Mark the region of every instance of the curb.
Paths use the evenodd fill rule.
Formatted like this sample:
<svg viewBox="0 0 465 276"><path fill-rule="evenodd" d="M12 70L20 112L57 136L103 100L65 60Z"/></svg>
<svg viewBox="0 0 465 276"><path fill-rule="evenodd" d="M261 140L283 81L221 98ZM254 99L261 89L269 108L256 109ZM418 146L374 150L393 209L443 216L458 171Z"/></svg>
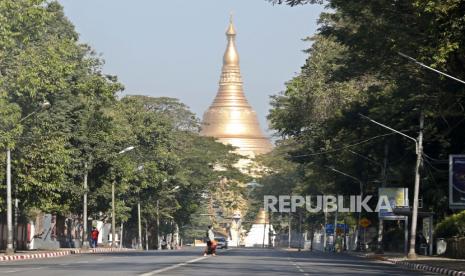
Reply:
<svg viewBox="0 0 465 276"><path fill-rule="evenodd" d="M445 275L458 276L465 276L465 271L459 271L445 268L426 265L421 264L411 263L407 261L402 261L386 259L385 260L394 264L404 266L414 270L419 270L424 271L433 272Z"/></svg>
<svg viewBox="0 0 465 276"><path fill-rule="evenodd" d="M391 259L380 255L364 254L351 254L352 256L356 256L374 260L385 261L396 265L405 267L413 270L433 272L445 275L458 276L465 276L465 271L459 271L445 268L441 267L427 265L414 263L409 262L402 259Z"/></svg>
<svg viewBox="0 0 465 276"><path fill-rule="evenodd" d="M39 259L59 257L66 256L73 254L90 254L110 252L119 252L136 251L135 249L123 248L92 248L88 250L82 249L77 249L65 250L57 252L36 253L19 255L5 256L0 256L0 262L16 261L34 259Z"/></svg>
<svg viewBox="0 0 465 276"><path fill-rule="evenodd" d="M33 254L16 255L8 256L0 256L0 262L7 261L25 260L30 259L39 259L46 258L59 257L63 256L70 255L72 254L71 249L70 251L56 252L41 253Z"/></svg>

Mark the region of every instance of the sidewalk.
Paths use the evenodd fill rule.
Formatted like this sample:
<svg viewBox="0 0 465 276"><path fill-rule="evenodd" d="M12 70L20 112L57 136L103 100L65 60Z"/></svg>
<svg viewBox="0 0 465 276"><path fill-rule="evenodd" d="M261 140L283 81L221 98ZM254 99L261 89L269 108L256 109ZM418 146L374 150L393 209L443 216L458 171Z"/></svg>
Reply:
<svg viewBox="0 0 465 276"><path fill-rule="evenodd" d="M70 249L64 248L58 249L54 251L18 251L13 255L5 255L4 253L0 253L0 262L11 261L15 261L31 259L38 259L58 257L67 256L73 254L89 254L96 253L113 252L117 252L136 251L136 249L122 248L105 248L91 248L87 249L71 248Z"/></svg>
<svg viewBox="0 0 465 276"><path fill-rule="evenodd" d="M358 252L344 252L346 254L389 262L394 264L403 266L407 267L411 269L425 271L433 272L446 275L465 276L465 259L452 259L443 257L433 256L425 256L419 255L417 260L409 260L402 254L385 253L385 254L364 253Z"/></svg>

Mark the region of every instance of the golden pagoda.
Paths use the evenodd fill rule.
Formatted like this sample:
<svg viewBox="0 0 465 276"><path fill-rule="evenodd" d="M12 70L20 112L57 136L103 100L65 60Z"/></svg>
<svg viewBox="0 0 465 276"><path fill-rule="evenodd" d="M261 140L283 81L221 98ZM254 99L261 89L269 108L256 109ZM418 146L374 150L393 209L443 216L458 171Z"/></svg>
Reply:
<svg viewBox="0 0 465 276"><path fill-rule="evenodd" d="M267 224L271 223L269 221L268 213L263 209L265 208L260 208L259 210L256 218L254 224Z"/></svg>
<svg viewBox="0 0 465 276"><path fill-rule="evenodd" d="M264 135L260 128L256 113L250 105L245 97L243 90L243 84L240 72L239 57L235 43L236 32L231 19L226 33L227 39L227 47L223 59L223 63L218 92L213 102L203 117L201 135L214 137L224 144L229 144L237 148L237 153L252 158L257 155L269 152L272 148L272 144Z"/></svg>

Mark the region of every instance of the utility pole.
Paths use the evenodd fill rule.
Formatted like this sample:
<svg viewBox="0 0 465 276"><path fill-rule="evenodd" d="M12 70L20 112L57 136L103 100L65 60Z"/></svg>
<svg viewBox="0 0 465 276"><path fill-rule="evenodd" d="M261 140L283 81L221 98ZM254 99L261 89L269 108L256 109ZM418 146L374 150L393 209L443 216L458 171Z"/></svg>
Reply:
<svg viewBox="0 0 465 276"><path fill-rule="evenodd" d="M138 205L138 249L143 249L142 244L142 236L141 219L141 205L139 200Z"/></svg>
<svg viewBox="0 0 465 276"><path fill-rule="evenodd" d="M302 213L299 209L299 246L298 251L301 251L302 247Z"/></svg>
<svg viewBox="0 0 465 276"><path fill-rule="evenodd" d="M288 223L289 224L288 231L288 247L290 250L291 246L291 212L289 212Z"/></svg>
<svg viewBox="0 0 465 276"><path fill-rule="evenodd" d="M331 170L338 173L348 177L358 182L359 184L360 196L360 200L363 200L363 192L364 186L362 181L356 177L348 174L344 172L338 170L334 168L330 167ZM354 240L355 250L359 249L358 248L359 242L360 222L361 218L362 210L361 206L356 207L361 209L356 211L358 211L358 215L357 224L355 231Z"/></svg>
<svg viewBox="0 0 465 276"><path fill-rule="evenodd" d="M13 239L13 234L12 211L12 200L11 177L11 150L8 146L6 153L6 159L7 165L6 170L7 192L7 242L6 255L10 255L14 254Z"/></svg>
<svg viewBox="0 0 465 276"><path fill-rule="evenodd" d="M389 147L387 142L385 142L384 149L384 160L381 173L382 175L382 186L383 188L387 186L387 171L388 157ZM377 249L376 253L381 254L384 252L383 247L383 238L384 226L384 222L383 218L379 217L378 236L377 245Z"/></svg>
<svg viewBox="0 0 465 276"><path fill-rule="evenodd" d="M157 226L157 250L161 250L160 232L160 228L159 211L159 201L157 198L156 205L156 214L157 218L156 222Z"/></svg>
<svg viewBox="0 0 465 276"><path fill-rule="evenodd" d="M115 215L115 181L112 181L112 218L112 242L111 247L114 248L116 247L116 241L115 237L116 231L115 231L116 226Z"/></svg>
<svg viewBox="0 0 465 276"><path fill-rule="evenodd" d="M327 223L327 218L328 220L327 213L326 204L324 204L323 207L324 219L323 236L323 251L326 251L327 237L326 229Z"/></svg>
<svg viewBox="0 0 465 276"><path fill-rule="evenodd" d="M423 138L424 118L424 114L421 110L420 117L420 127L417 145L416 149L417 157L415 169L415 176L414 197L412 215L412 220L410 241L410 245L409 252L407 257L410 259L415 259L417 258L415 250L416 234L417 227L418 207L419 190L420 182L420 172L419 172L422 160L423 148Z"/></svg>
<svg viewBox="0 0 465 276"><path fill-rule="evenodd" d="M82 241L83 239L82 247L86 249L89 248L89 244L87 232L88 228L88 221L87 206L88 186L88 166L87 162L85 162L84 167L84 174L83 187L84 191L83 200L83 236Z"/></svg>
<svg viewBox="0 0 465 276"><path fill-rule="evenodd" d="M412 220L410 240L410 245L409 252L407 256L410 259L416 259L415 246L418 210L419 187L420 185L420 171L419 171L421 164L423 152L423 138L424 118L424 114L422 110L420 113L420 127L418 139L416 139L408 135L376 121L364 115L358 114L363 118L373 123L383 127L391 131L399 134L415 142L415 146L417 158L415 168L415 180L413 204L412 213Z"/></svg>
<svg viewBox="0 0 465 276"><path fill-rule="evenodd" d="M336 252L336 246L337 230L338 213L338 195L336 195L336 209L334 221L334 225L333 240L333 244L334 252Z"/></svg>
<svg viewBox="0 0 465 276"><path fill-rule="evenodd" d="M146 219L145 223L146 233L145 232L146 236L145 234L146 238L146 251L150 250L149 249L148 233L148 223Z"/></svg>
<svg viewBox="0 0 465 276"><path fill-rule="evenodd" d="M11 150L10 146L7 146L6 153L6 174L7 196L7 201L6 199L7 205L7 245L5 253L7 255L14 255L14 244L13 215L12 198L11 175ZM40 105L38 109L30 113L21 119L17 122L20 123L42 110L44 110L50 107L50 102L44 100Z"/></svg>
<svg viewBox="0 0 465 276"><path fill-rule="evenodd" d="M120 242L119 247L122 248L123 246L123 229L124 225L123 221L121 221L120 230L120 239L119 237Z"/></svg>

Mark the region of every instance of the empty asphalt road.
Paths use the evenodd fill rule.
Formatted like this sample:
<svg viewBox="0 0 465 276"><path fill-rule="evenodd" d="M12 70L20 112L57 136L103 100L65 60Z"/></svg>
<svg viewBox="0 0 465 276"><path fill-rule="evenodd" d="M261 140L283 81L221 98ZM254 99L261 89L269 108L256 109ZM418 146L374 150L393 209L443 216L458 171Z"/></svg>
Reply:
<svg viewBox="0 0 465 276"><path fill-rule="evenodd" d="M272 249L233 249L225 251L220 250L218 256L202 257L200 248L171 251L154 251L90 254L73 255L64 257L35 260L28 260L12 262L0 262L0 275L25 275L29 276L70 275L86 276L91 275L109 275L113 276L122 275L141 275L145 276L156 275L220 275L224 276L231 275L291 275L296 276L319 275L438 275L421 272L416 272L404 269L391 264L340 254L312 252L294 252Z"/></svg>

